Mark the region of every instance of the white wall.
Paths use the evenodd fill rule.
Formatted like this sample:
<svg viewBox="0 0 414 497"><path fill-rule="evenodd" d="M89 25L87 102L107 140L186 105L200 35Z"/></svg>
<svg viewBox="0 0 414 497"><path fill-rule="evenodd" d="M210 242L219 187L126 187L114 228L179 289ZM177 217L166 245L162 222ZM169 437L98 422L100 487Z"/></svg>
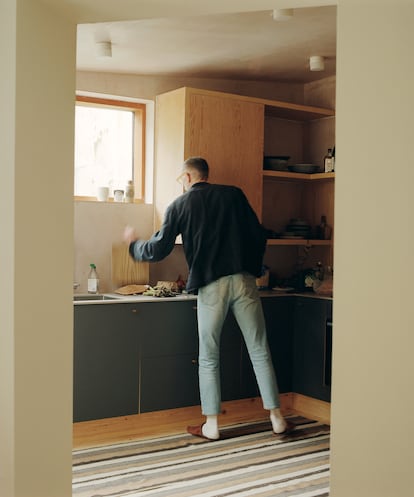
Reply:
<svg viewBox="0 0 414 497"><path fill-rule="evenodd" d="M73 132L74 118L73 99L75 88L75 25L60 18L42 4L31 0L2 0L0 13L1 101L0 133L1 137L1 154L0 183L2 187L0 210L1 241L0 314L1 319L0 342L0 496L5 497L67 497L71 496L72 345L73 325L72 290L73 216L72 202L73 188Z"/></svg>
<svg viewBox="0 0 414 497"><path fill-rule="evenodd" d="M111 203L75 202L74 239L74 281L81 283L78 292L85 292L89 263L96 262L101 282L101 292L108 292L114 289L111 279L111 245L121 240L123 227L127 224L133 225L144 239L152 234L153 207L138 205L130 206ZM231 92L240 94L303 103L304 86L300 84L290 84L273 82L241 81L218 79L161 77L104 73L77 72L77 92L151 100L155 100L156 95L184 86L191 86L199 88ZM176 247L171 255L162 262L150 265L150 283L154 284L159 280L176 280L180 273L186 280L188 269L181 247ZM147 136L149 140L154 137Z"/></svg>
<svg viewBox="0 0 414 497"><path fill-rule="evenodd" d="M158 95L185 86L204 89L221 91L249 96L255 96L272 99L278 99L298 103L303 103L303 84L253 81L238 81L227 79L218 79L151 76L103 73L80 71L77 74L76 86L78 91L87 91L153 100Z"/></svg>
<svg viewBox="0 0 414 497"><path fill-rule="evenodd" d="M414 279L413 254L414 171L410 149L413 137L414 83L412 48L414 44L414 5L400 2L381 3L379 8L358 3L357 8L341 2L338 12L337 95L337 158L336 191L334 311L332 410L332 456L331 497L410 497L414 495L412 446L414 441L413 412L413 385L414 315L412 283Z"/></svg>
<svg viewBox="0 0 414 497"><path fill-rule="evenodd" d="M140 237L145 239L152 235L153 229L153 206L148 204L130 204L102 202L83 202L75 201L74 208L74 281L80 284L77 293L87 293L87 280L90 262L96 264L100 280L100 291L104 293L114 291L114 287L111 278L111 257L113 244L123 243L123 230L128 225L133 226Z"/></svg>
<svg viewBox="0 0 414 497"><path fill-rule="evenodd" d="M15 129L16 41L16 16L14 2L8 1L0 4L0 61L2 69L9 78L0 77L0 156L1 160L0 177L3 193L0 197L0 212L2 239L0 247L0 407L0 495L14 495L14 431L15 427L14 418L14 383L13 379L14 363L14 301L13 297L15 285L14 280L14 195Z"/></svg>
<svg viewBox="0 0 414 497"><path fill-rule="evenodd" d="M411 417L413 409L413 306L411 301L413 273L412 256L413 169L410 160L413 101L412 45L413 6L407 1L379 2L357 1L353 7L341 0L338 13L337 150L335 279L332 440L332 497L412 497L411 445L414 438ZM74 35L65 21L52 30L52 13L35 0L3 0L0 4L1 61L9 77L0 79L2 112L0 121L2 164L0 175L2 187L0 218L2 229L0 295L1 334L0 359L0 495L7 497L66 497L70 496L71 364L73 211L71 165L72 160ZM46 183L60 187L52 190L48 202L35 202L32 195ZM39 179L33 178L32 167L40 172ZM108 2L117 13L119 2ZM17 21L18 37L13 36ZM27 287L33 288L29 297Z"/></svg>

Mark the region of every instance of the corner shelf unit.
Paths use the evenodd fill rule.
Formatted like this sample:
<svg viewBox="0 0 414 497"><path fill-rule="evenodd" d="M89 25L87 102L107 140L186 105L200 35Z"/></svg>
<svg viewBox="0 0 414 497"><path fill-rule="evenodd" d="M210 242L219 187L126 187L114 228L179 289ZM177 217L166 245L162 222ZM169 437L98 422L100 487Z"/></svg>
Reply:
<svg viewBox="0 0 414 497"><path fill-rule="evenodd" d="M283 171L263 170L263 182L269 182L288 183L302 185L320 185L333 183L335 178L335 173L315 173L311 174L288 172L290 171ZM287 246L318 247L333 247L333 239L326 240L316 239L286 238L273 238L267 240L267 246ZM318 208L314 208L315 198L319 198L317 202L321 202L321 198L327 195L319 195L320 191L318 188L315 192L312 188L311 196L306 200L307 211L312 211L316 210L319 214L314 214L313 219L313 224L316 224L317 217L322 213L318 212L320 207L318 203ZM323 206L331 213L332 205L328 204ZM301 189L301 195L304 193Z"/></svg>

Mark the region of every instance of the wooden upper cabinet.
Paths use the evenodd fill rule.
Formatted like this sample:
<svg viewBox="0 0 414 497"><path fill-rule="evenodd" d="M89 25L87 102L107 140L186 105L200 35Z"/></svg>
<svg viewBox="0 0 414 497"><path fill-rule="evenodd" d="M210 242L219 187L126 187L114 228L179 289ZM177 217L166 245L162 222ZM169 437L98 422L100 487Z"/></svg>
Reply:
<svg viewBox="0 0 414 497"><path fill-rule="evenodd" d="M192 156L202 156L208 161L210 168L210 183L235 185L243 190L259 218L269 229L280 230L290 217L303 217L315 225L320 219L321 213L329 216L329 222L333 223L333 174L314 174L312 182L309 175L285 172L263 171L263 155L290 155L291 164L306 162L319 163L325 150L334 143L334 110L292 103L184 87L158 96L156 100L155 131L155 229L160 228L167 206L184 191L176 179L181 173L184 160Z"/></svg>
<svg viewBox="0 0 414 497"><path fill-rule="evenodd" d="M182 169L183 161L192 156L203 156L210 165L210 176L209 181L213 183L235 185L242 189L260 220L262 211L262 175L264 128L264 104L250 101L248 98L216 92L186 88L182 88L156 97L155 160L155 226L157 230L161 224L164 212L169 203L182 193L182 189L176 180Z"/></svg>
<svg viewBox="0 0 414 497"><path fill-rule="evenodd" d="M204 157L208 161L210 168L210 183L234 185L242 189L259 218L261 218L262 200L262 184L261 173L263 160L264 106L256 103L220 96L219 97L194 93L189 93L188 124L186 128L186 142L185 153L186 157L197 155Z"/></svg>

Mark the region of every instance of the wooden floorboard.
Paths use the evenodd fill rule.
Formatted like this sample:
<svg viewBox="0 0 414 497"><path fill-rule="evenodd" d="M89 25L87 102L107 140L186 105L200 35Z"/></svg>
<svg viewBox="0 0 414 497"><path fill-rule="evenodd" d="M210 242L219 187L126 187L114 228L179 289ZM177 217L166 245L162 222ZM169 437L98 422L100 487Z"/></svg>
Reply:
<svg viewBox="0 0 414 497"><path fill-rule="evenodd" d="M175 409L92 421L81 422L73 424L73 448L75 449L98 446L141 439L182 433L186 431L187 425L201 424L205 418L201 414L200 406L184 408ZM219 425L223 426L255 421L267 420L269 413L263 409L261 398L255 398L232 401L222 403L222 412L219 417ZM290 414L291 402L291 394L281 394L281 410L284 415Z"/></svg>

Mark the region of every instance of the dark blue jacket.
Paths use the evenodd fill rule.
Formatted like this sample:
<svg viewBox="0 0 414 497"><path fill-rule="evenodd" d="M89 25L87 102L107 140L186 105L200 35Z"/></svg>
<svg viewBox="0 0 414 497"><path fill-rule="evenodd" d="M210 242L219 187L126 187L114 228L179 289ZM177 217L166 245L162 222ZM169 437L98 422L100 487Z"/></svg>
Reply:
<svg viewBox="0 0 414 497"><path fill-rule="evenodd" d="M210 184L206 182L200 182L195 184L186 192L171 203L167 209L162 227L147 241L139 240L130 244L130 254L137 260L155 262L164 259L173 249L177 235L182 234L183 247L189 268L187 292L195 292L200 288L223 276L245 271L255 276L261 275L263 257L266 244L266 232L260 223L241 189L233 186Z"/></svg>

